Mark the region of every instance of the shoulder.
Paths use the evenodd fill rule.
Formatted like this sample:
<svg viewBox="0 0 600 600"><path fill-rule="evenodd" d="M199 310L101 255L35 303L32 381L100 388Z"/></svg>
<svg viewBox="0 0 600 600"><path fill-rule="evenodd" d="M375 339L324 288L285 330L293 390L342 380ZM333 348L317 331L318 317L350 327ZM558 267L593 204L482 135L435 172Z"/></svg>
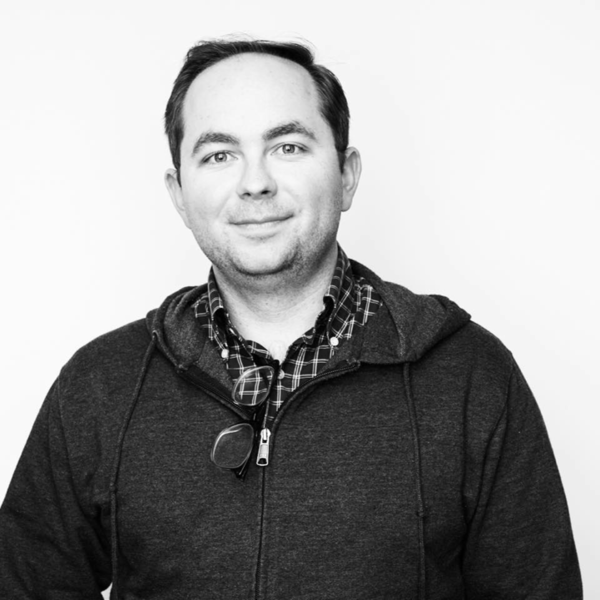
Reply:
<svg viewBox="0 0 600 600"><path fill-rule="evenodd" d="M151 336L146 327L145 320L138 320L99 336L80 348L62 368L54 387L54 399L68 440L78 444L78 439L97 435L100 429L105 430L101 437L110 438L113 430L117 432L124 413L134 392L139 375L143 367L144 357L151 341Z"/></svg>
<svg viewBox="0 0 600 600"><path fill-rule="evenodd" d="M144 352L151 340L144 318L140 319L99 336L79 349L65 365L61 371L60 380L62 385L75 384L79 378L89 378L101 373L111 373L112 379L117 379L122 375L126 375L143 358Z"/></svg>
<svg viewBox="0 0 600 600"><path fill-rule="evenodd" d="M512 353L498 337L477 323L469 321L436 344L414 364L415 373L419 373L425 381L437 381L438 386L447 390L453 389L464 400L476 403L480 401L489 406L494 403L501 412L507 399L511 380L517 367Z"/></svg>
<svg viewBox="0 0 600 600"><path fill-rule="evenodd" d="M445 349L455 356L457 361L463 361L474 366L480 365L492 370L510 373L514 367L514 359L512 353L498 337L484 327L473 321L469 322L445 339L442 346L447 345Z"/></svg>

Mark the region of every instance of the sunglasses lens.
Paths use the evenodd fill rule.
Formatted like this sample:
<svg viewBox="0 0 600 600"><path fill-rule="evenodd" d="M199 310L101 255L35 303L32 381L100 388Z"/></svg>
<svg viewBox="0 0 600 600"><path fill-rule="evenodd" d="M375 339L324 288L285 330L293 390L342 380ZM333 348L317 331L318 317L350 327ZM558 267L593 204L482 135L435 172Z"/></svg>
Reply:
<svg viewBox="0 0 600 600"><path fill-rule="evenodd" d="M270 366L262 366L249 369L243 372L234 385L233 394L233 399L237 404L250 407L259 405L266 400L269 394L274 374L274 369Z"/></svg>
<svg viewBox="0 0 600 600"><path fill-rule="evenodd" d="M223 430L216 439L211 452L211 459L215 465L222 468L229 469L236 469L244 464L249 458L253 448L254 430L250 424L246 423L240 423Z"/></svg>

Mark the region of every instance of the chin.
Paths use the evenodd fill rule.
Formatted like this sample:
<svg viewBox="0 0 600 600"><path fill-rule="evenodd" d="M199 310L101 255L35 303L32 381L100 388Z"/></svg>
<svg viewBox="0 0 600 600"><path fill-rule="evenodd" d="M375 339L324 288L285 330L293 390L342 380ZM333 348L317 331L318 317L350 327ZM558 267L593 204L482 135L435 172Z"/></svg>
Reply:
<svg viewBox="0 0 600 600"><path fill-rule="evenodd" d="M293 270L293 263L283 260L270 259L272 260L258 261L237 261L234 266L234 269L239 273L245 276L256 277L266 277L273 276Z"/></svg>
<svg viewBox="0 0 600 600"><path fill-rule="evenodd" d="M279 248L265 248L258 250L250 250L231 257L231 264L232 270L236 271L240 274L249 277L269 277L291 272L295 270L300 262L298 254L294 249L290 248L283 250Z"/></svg>

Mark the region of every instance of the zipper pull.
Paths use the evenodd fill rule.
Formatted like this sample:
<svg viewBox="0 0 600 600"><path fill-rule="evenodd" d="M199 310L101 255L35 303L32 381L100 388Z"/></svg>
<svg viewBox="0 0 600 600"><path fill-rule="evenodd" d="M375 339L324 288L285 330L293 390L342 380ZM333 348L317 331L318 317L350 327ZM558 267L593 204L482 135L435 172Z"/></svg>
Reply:
<svg viewBox="0 0 600 600"><path fill-rule="evenodd" d="M269 440L271 433L268 428L263 428L260 433L260 438L258 450L257 455L257 459L256 464L260 466L267 466L269 463Z"/></svg>

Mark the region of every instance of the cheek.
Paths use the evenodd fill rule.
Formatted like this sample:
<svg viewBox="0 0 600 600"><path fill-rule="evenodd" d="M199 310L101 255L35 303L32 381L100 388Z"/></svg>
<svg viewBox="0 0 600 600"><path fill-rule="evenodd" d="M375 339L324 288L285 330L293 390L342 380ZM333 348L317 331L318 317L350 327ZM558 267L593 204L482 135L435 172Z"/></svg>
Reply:
<svg viewBox="0 0 600 600"><path fill-rule="evenodd" d="M288 193L296 198L301 209L310 207L313 211L322 212L327 212L341 206L342 192L342 179L337 164L334 169L330 164L324 164L316 168L305 169L299 168L289 171L279 173L278 184L279 193Z"/></svg>
<svg viewBox="0 0 600 600"><path fill-rule="evenodd" d="M327 220L331 220L331 218L341 212L343 195L342 195L341 178L330 175L323 178L317 182L312 186L311 195L313 206L313 210Z"/></svg>
<svg viewBox="0 0 600 600"><path fill-rule="evenodd" d="M221 181L209 180L196 178L196 180L191 182L185 189L185 198L186 210L191 220L198 225L206 225L218 219L226 209L231 194L230 187Z"/></svg>

